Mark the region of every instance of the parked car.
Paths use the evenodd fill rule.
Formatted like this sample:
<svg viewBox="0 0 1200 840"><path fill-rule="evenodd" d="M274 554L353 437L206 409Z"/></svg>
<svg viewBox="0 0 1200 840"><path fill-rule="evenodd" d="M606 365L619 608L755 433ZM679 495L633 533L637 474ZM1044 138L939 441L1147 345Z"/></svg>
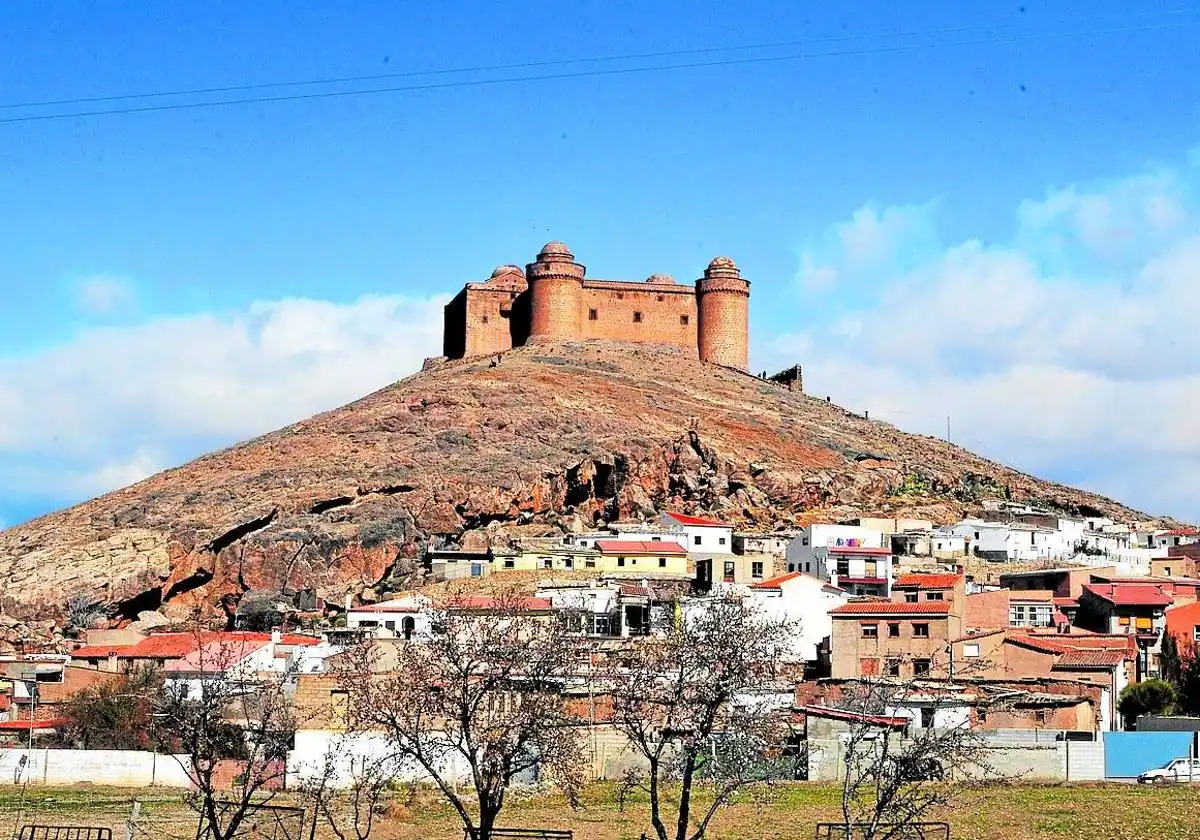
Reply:
<svg viewBox="0 0 1200 840"><path fill-rule="evenodd" d="M1182 758L1170 761L1162 767L1149 770L1144 772L1138 776L1137 781L1141 784L1155 783L1162 784L1184 781L1191 781L1200 782L1200 759L1186 759Z"/></svg>

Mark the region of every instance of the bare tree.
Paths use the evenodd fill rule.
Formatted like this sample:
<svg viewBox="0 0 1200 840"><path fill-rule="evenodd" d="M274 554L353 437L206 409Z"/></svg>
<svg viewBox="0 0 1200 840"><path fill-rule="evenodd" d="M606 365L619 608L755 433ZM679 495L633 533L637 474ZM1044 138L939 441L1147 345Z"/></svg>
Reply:
<svg viewBox="0 0 1200 840"><path fill-rule="evenodd" d="M396 768L394 760L382 760L363 757L356 759L335 745L325 752L321 766L306 776L300 788L300 799L313 810L309 839L314 838L318 822L324 822L339 840L367 840L395 783ZM348 774L342 774L342 766L348 762Z"/></svg>
<svg viewBox="0 0 1200 840"><path fill-rule="evenodd" d="M188 659L186 669L173 672L157 699L156 715L159 740L170 744L194 788L186 800L198 816L198 837L205 836L213 840L233 840L257 811L275 797L285 774L287 752L293 742L297 724L291 697L291 674L255 670L249 659L259 641L240 636L217 636L197 631L197 649ZM237 771L229 784L231 766Z"/></svg>
<svg viewBox="0 0 1200 840"><path fill-rule="evenodd" d="M510 786L520 778L543 773L574 802L582 782L579 760L579 718L570 712L562 690L574 677L583 653L582 640L567 629L566 622L517 593L505 592L492 599L453 598L429 613L429 632L392 644L385 664L380 646L371 644L347 657L341 675L348 699L350 730L382 734L395 758L432 781L452 805L466 829L477 840L489 840ZM459 779L467 776L470 794L459 793Z"/></svg>
<svg viewBox="0 0 1200 840"><path fill-rule="evenodd" d="M848 731L842 736L842 753L845 767L841 793L841 839L846 840L903 840L922 837L920 824L931 819L937 811L948 806L984 782L1004 779L987 761L987 741L971 725L968 708L956 696L963 686L933 677L894 678L865 677L853 684L835 706L849 713ZM994 702L976 698L975 702L995 706ZM955 784L944 784L954 778Z"/></svg>
<svg viewBox="0 0 1200 840"><path fill-rule="evenodd" d="M609 668L605 676L613 692L614 724L646 764L645 771L630 771L624 789L642 788L649 794L652 824L659 840L702 840L714 815L741 789L794 776L801 756L789 746L790 686L785 711L763 700L763 690L772 687L780 654L786 648L791 625L770 620L740 601L717 599L691 611L661 637L644 638ZM698 807L694 799L697 784L709 790L708 804Z"/></svg>

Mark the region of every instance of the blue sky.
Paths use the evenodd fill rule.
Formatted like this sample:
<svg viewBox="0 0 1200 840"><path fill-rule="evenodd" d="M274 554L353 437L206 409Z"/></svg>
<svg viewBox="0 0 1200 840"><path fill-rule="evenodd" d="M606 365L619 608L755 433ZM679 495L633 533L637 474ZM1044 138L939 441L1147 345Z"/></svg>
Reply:
<svg viewBox="0 0 1200 840"><path fill-rule="evenodd" d="M446 295L500 263L528 261L546 239L565 239L594 275L636 279L658 271L691 280L714 254L733 255L753 284L754 367L804 363L809 389L917 432L942 433L949 413L957 442L1044 476L1086 485L1152 511L1200 518L1190 479L1200 461L1200 435L1187 420L1200 371L1187 344L1186 307L1200 292L1200 110L1194 80L1200 76L1200 8L1170 3L857 4L729 3L425 4L262 2L249 7L99 2L87 4L6 3L0 33L0 104L709 48L739 48L683 56L428 76L264 92L312 92L747 59L745 63L226 107L0 124L0 523L12 524L350 399L409 373L438 348L438 310ZM0 120L145 103L0 108Z"/></svg>

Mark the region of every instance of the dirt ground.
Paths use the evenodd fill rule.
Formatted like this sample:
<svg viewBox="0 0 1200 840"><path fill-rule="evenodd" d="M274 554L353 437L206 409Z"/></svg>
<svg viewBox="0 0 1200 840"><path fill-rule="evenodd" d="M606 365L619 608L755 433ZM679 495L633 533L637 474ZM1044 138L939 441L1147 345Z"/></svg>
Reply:
<svg viewBox="0 0 1200 840"><path fill-rule="evenodd" d="M1146 788L1130 785L1005 785L969 793L956 807L936 816L951 822L953 840L1171 840L1200 837L1200 787L1175 786ZM0 787L0 837L12 837L20 824L91 825L112 827L115 840L126 837L126 825L135 799L142 803L133 838L192 840L197 822L178 791L130 790L81 786L65 788ZM837 817L838 791L830 786L799 784L759 792L722 811L709 830L712 840L800 840L813 837L816 823ZM613 786L597 785L586 790L581 808L573 811L558 796L518 795L511 800L500 820L504 826L569 828L579 840L636 840L649 826L644 800L619 808ZM460 840L463 826L446 803L427 793L413 795L398 792L370 834L379 840ZM243 836L267 839L285 837L270 818L261 818ZM323 840L334 836L322 825L316 835ZM287 795L279 797L275 804L294 804Z"/></svg>

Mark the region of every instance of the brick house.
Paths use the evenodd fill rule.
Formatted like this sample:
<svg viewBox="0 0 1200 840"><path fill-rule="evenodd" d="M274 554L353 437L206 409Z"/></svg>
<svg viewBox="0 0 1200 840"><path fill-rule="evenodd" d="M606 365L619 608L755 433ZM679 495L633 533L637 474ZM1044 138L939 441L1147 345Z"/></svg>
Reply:
<svg viewBox="0 0 1200 840"><path fill-rule="evenodd" d="M953 573L912 573L899 576L892 585L892 600L897 602L914 603L930 601L934 602L943 601L952 605L953 610L960 613L965 597L965 576Z"/></svg>
<svg viewBox="0 0 1200 840"><path fill-rule="evenodd" d="M910 677L931 673L945 666L949 641L962 635L962 618L951 609L951 602L925 600L914 603L877 599L854 600L830 611L832 622L831 649L831 675L835 678L870 676Z"/></svg>

